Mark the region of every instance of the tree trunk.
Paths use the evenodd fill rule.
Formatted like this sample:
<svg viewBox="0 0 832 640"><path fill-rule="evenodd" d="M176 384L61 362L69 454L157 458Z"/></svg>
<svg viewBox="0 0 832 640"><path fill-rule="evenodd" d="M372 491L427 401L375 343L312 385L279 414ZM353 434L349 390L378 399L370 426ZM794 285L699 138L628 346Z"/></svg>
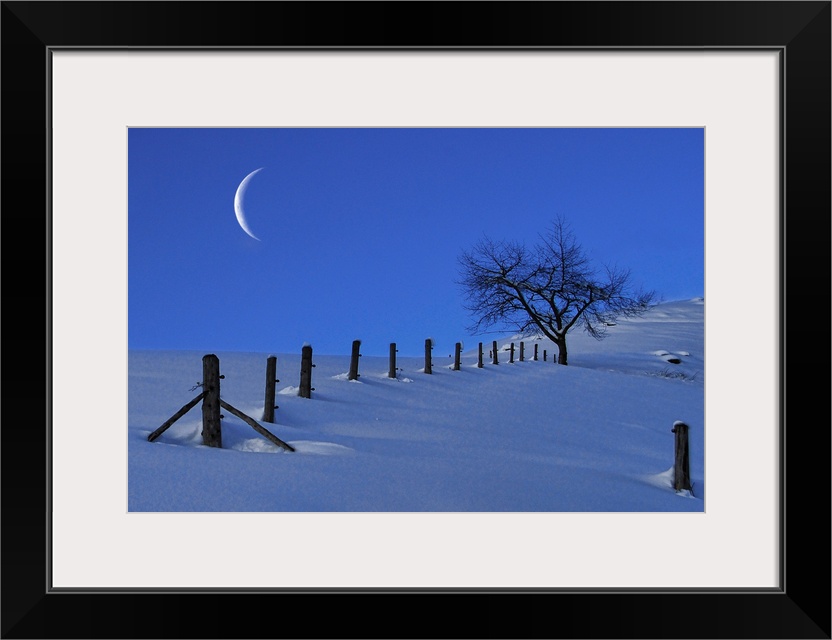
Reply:
<svg viewBox="0 0 832 640"><path fill-rule="evenodd" d="M558 354L557 363L563 365L567 365L567 350L566 341L565 339L555 343L558 348Z"/></svg>

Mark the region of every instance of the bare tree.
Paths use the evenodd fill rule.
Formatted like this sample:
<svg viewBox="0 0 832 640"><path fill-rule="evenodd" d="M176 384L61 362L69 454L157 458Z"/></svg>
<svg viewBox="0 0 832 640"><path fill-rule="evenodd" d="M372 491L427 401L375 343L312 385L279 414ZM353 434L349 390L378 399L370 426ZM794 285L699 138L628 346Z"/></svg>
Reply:
<svg viewBox="0 0 832 640"><path fill-rule="evenodd" d="M630 285L630 271L607 265L598 270L592 267L587 256L565 220L559 216L531 250L521 243L510 241L495 241L485 238L459 256L460 278L458 282L463 288L466 298L465 306L475 320L469 330L479 333L492 326L503 325L526 335L540 331L558 347L558 364L568 364L566 334L575 327L582 327L596 339L604 339L608 327L619 318L639 316L649 309L655 298L654 292L635 289Z"/></svg>

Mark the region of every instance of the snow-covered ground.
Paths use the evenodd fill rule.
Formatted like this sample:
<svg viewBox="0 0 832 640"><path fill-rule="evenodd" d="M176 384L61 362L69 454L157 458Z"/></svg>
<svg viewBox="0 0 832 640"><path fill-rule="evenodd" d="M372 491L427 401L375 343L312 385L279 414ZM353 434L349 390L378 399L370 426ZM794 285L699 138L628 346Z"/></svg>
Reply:
<svg viewBox="0 0 832 640"><path fill-rule="evenodd" d="M704 450L704 299L664 302L640 318L620 321L600 343L582 332L570 333L568 367L553 364L554 344L525 337L525 361L519 362L519 337L501 337L498 366L488 358L492 337L484 337L484 367L477 368L477 344L464 344L461 369L452 371L454 345L435 345L432 375L424 373L424 358L399 357L397 378L388 378L388 358L361 356L358 380L348 381L349 344L342 355L313 354L312 398L299 398L300 344L296 354L134 350L129 353L128 509L137 512L703 512L705 501ZM284 451L224 409L221 449L203 446L199 403L152 443L147 436L199 393L204 354L215 353L220 359L221 399L253 418L296 451ZM692 492L675 492L672 485L676 420L689 425ZM275 423L263 422L267 356L277 355L277 384ZM515 342L514 364L509 362L509 343ZM536 343L539 360L532 360Z"/></svg>

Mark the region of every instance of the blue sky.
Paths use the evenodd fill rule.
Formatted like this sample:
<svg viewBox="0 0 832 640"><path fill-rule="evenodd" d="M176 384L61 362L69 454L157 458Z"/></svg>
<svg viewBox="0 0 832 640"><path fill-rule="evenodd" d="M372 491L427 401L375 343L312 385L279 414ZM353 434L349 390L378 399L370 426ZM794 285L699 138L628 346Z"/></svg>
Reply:
<svg viewBox="0 0 832 640"><path fill-rule="evenodd" d="M457 281L457 256L484 236L534 243L557 214L565 216L589 256L600 265L608 261L631 269L633 282L671 301L704 295L704 129L415 128L137 128L128 132L128 343L130 348L296 353L308 342L318 354L348 354L353 340L360 339L364 355L386 355L393 341L403 356L423 353L425 338L434 338L437 357L451 354L455 342L464 341L466 350L502 334L469 335L465 329L471 322ZM244 177L262 167L251 180L244 199L245 218L257 240L246 234L235 216L234 196Z"/></svg>

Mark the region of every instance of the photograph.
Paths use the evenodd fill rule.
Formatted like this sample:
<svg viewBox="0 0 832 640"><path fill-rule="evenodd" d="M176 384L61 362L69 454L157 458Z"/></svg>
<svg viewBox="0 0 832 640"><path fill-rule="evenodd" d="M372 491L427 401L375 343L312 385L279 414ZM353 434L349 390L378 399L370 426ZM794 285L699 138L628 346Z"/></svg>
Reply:
<svg viewBox="0 0 832 640"><path fill-rule="evenodd" d="M705 511L704 128L131 128L128 132L129 511L592 512Z"/></svg>
<svg viewBox="0 0 832 640"><path fill-rule="evenodd" d="M3 105L3 387L0 638L504 637L508 638L831 639L829 402L818 389L817 353L827 350L828 334L816 331L806 286L830 290L832 2L768 2L110 2L0 1ZM337 605L383 605L384 615L307 617L309 605Z"/></svg>

